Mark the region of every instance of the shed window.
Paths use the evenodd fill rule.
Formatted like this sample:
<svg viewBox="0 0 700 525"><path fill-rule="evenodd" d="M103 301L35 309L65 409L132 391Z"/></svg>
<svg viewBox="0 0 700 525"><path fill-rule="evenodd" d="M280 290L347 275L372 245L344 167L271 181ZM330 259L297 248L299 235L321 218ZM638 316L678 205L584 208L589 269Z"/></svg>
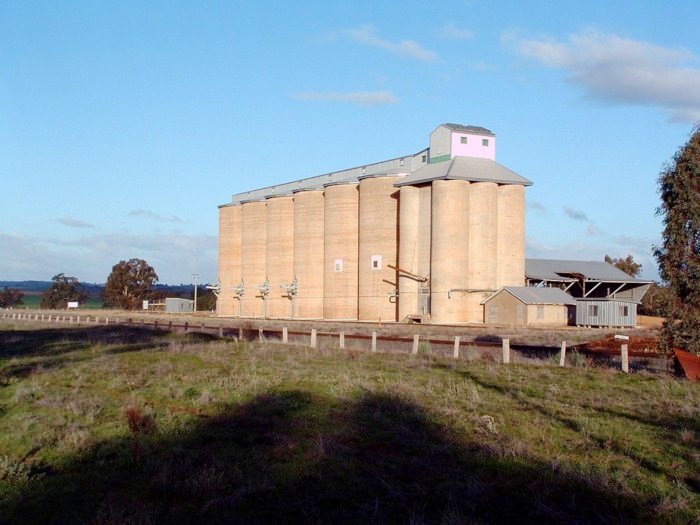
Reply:
<svg viewBox="0 0 700 525"><path fill-rule="evenodd" d="M427 155L422 155L422 162L426 162L427 160Z"/></svg>
<svg viewBox="0 0 700 525"><path fill-rule="evenodd" d="M598 315L598 305L588 305L588 316L593 317L597 317Z"/></svg>
<svg viewBox="0 0 700 525"><path fill-rule="evenodd" d="M482 146L483 146L487 147L489 144L489 140L487 139L482 139Z"/></svg>
<svg viewBox="0 0 700 525"><path fill-rule="evenodd" d="M544 305L537 305L537 319L544 319Z"/></svg>
<svg viewBox="0 0 700 525"><path fill-rule="evenodd" d="M461 144L467 144L468 142L468 137L464 136L459 138L461 139L460 140Z"/></svg>
<svg viewBox="0 0 700 525"><path fill-rule="evenodd" d="M619 308L619 315L622 317L628 317L629 315L629 306L627 305L620 305Z"/></svg>

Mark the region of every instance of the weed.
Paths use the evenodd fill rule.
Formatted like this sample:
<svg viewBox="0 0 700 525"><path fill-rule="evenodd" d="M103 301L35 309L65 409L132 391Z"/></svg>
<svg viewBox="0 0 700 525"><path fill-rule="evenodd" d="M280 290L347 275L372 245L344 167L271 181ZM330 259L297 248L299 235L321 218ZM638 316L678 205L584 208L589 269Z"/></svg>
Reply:
<svg viewBox="0 0 700 525"><path fill-rule="evenodd" d="M31 471L27 465L8 456L0 456L0 480L4 480L12 482L25 482L29 480L31 476Z"/></svg>

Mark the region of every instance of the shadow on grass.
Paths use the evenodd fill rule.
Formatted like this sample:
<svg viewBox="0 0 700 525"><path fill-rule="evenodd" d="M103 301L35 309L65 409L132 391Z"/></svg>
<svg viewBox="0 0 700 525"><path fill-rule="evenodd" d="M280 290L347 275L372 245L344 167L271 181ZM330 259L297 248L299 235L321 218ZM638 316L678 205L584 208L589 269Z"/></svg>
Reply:
<svg viewBox="0 0 700 525"><path fill-rule="evenodd" d="M96 345L105 345L104 353L120 353L162 348L167 344L168 332L141 327L132 327L116 325L50 329L0 331L0 359L24 358L24 362L0 365L0 379L7 377L24 378L37 368L49 369L92 358L87 350ZM187 335L190 341L210 341L213 336L194 332Z"/></svg>
<svg viewBox="0 0 700 525"><path fill-rule="evenodd" d="M651 517L631 495L618 494L588 478L560 473L527 457L501 456L476 436L462 444L451 437L449 430L437 423L418 406L397 397L369 394L355 401L316 396L302 391L283 391L261 395L245 405L223 408L221 415L197 422L188 433L176 436L157 435L142 442L141 462L132 462L131 442L128 438L98 443L89 452L68 459L59 469L21 485L0 509L1 523L359 523L456 523L491 522L546 523L641 522Z"/></svg>

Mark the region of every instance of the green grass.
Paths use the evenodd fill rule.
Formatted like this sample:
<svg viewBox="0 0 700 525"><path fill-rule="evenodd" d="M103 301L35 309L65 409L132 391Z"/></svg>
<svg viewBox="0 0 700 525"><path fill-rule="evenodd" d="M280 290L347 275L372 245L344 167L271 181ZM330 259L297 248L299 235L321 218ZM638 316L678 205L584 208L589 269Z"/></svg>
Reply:
<svg viewBox="0 0 700 525"><path fill-rule="evenodd" d="M407 523L586 523L697 522L700 508L700 388L685 381L642 374L624 375L605 370L526 365L508 366L476 361L439 359L426 355L384 355L217 341L205 335L178 336L125 327L29 330L6 323L0 326L0 523L333 523L340 522Z"/></svg>

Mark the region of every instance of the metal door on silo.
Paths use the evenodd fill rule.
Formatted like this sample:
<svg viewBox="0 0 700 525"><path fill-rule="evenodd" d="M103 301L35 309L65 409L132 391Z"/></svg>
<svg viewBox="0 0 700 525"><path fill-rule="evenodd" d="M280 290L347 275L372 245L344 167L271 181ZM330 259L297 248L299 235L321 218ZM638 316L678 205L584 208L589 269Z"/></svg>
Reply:
<svg viewBox="0 0 700 525"><path fill-rule="evenodd" d="M426 287L419 288L419 302L418 307L420 315L430 315L430 299L431 295L430 292L430 288Z"/></svg>

